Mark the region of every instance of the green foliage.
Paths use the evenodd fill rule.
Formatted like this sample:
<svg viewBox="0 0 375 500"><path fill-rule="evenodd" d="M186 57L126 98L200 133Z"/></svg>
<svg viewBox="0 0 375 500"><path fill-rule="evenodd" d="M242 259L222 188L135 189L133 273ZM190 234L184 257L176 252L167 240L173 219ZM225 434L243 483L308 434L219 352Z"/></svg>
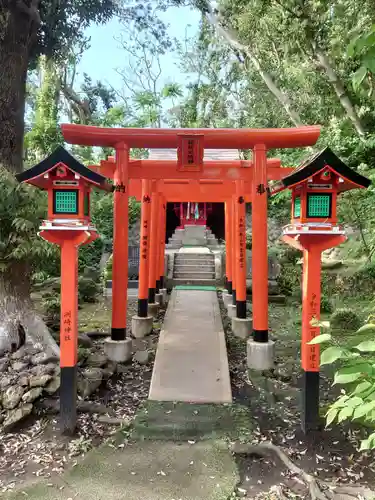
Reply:
<svg viewBox="0 0 375 500"><path fill-rule="evenodd" d="M37 163L42 159L49 154L58 146L63 144L63 139L58 122L60 88L59 77L52 61L46 61L46 57L41 57L39 61L39 68L42 80L41 86L38 90L34 106L32 121L33 123L32 128L25 136L25 145L27 161L31 166Z"/></svg>
<svg viewBox="0 0 375 500"><path fill-rule="evenodd" d="M43 294L41 304L43 311L44 311L43 318L46 324L50 329L54 331L58 331L60 326L60 294L55 291L51 291Z"/></svg>
<svg viewBox="0 0 375 500"><path fill-rule="evenodd" d="M329 426L335 422L339 423L348 420L363 423L374 428L375 422L375 359L374 355L375 349L374 333L375 329L375 324L366 324L356 331L354 335L355 344L350 344L344 336L333 337L329 334L325 333L314 339L310 344L321 344L326 347L321 354L321 365L335 365L334 385L344 386L339 397L330 407L326 415L326 425ZM361 444L360 450L366 450L375 448L375 432L369 435ZM357 341L365 336L369 336L368 340Z"/></svg>
<svg viewBox="0 0 375 500"><path fill-rule="evenodd" d="M103 275L104 282L106 282L108 280L112 280L112 273L113 259L113 255L111 255L106 264Z"/></svg>
<svg viewBox="0 0 375 500"><path fill-rule="evenodd" d="M252 248L252 234L250 232L246 232L246 249L251 250Z"/></svg>
<svg viewBox="0 0 375 500"><path fill-rule="evenodd" d="M328 313L332 313L333 311L333 306L331 300L327 296L323 294L321 297L321 307L320 305L321 312Z"/></svg>
<svg viewBox="0 0 375 500"><path fill-rule="evenodd" d="M39 12L41 21L41 25L38 31L38 36L37 41L33 48L32 56L36 59L43 53L48 57L52 57L56 60L65 58L70 52L73 45L84 40L84 30L92 23L105 23L114 15L118 12L118 2L114 0L93 0L89 2L84 2L77 0L62 0L51 9L51 2L47 1L40 2L39 7Z"/></svg>
<svg viewBox="0 0 375 500"><path fill-rule="evenodd" d="M300 269L293 264L287 263L281 263L281 268L280 273L277 279L277 282L280 288L280 293L287 295L292 295L297 297L301 297L301 274Z"/></svg>
<svg viewBox="0 0 375 500"><path fill-rule="evenodd" d="M41 263L55 257L55 249L41 238L36 237L41 221L46 214L47 210L47 202L45 194L37 190L26 185L19 185L11 173L0 167L0 184L1 188L0 207L0 272L6 271L10 265L18 261L25 261L30 263L36 270L41 268Z"/></svg>
<svg viewBox="0 0 375 500"><path fill-rule="evenodd" d="M361 320L355 311L348 309L337 309L331 316L330 320L331 328L336 330L355 331L359 328L361 324Z"/></svg>
<svg viewBox="0 0 375 500"><path fill-rule="evenodd" d="M98 282L90 277L80 276L78 281L78 285L79 301L81 301L89 303L96 302L100 289Z"/></svg>
<svg viewBox="0 0 375 500"><path fill-rule="evenodd" d="M129 201L129 225L133 225L136 221L140 219L141 210L141 206L140 202L136 201L136 199L130 196Z"/></svg>

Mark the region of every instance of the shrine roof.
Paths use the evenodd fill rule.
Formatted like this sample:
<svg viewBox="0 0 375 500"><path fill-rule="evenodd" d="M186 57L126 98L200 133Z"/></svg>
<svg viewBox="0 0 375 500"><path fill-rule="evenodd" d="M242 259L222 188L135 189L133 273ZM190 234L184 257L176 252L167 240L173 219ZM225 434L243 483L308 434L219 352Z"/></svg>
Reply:
<svg viewBox="0 0 375 500"><path fill-rule="evenodd" d="M21 183L26 182L34 185L43 189L48 188L48 182L42 177L47 173L57 166L59 164L64 164L68 169L82 177L89 182L103 189L111 189L111 186L107 182L106 177L88 168L77 160L77 159L62 146L58 146L50 155L34 166L16 175L17 180Z"/></svg>
<svg viewBox="0 0 375 500"><path fill-rule="evenodd" d="M282 185L285 187L291 187L307 180L328 166L341 177L345 181L339 184L339 191L343 191L355 188L356 187L367 188L372 182L368 179L347 166L328 146L324 149L316 153L312 156L308 158L303 162L289 175L281 180Z"/></svg>

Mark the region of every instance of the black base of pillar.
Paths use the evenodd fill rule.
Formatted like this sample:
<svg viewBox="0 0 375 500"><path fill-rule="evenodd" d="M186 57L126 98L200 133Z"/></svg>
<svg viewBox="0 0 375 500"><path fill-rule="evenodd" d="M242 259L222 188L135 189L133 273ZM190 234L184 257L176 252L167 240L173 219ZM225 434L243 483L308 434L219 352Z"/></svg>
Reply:
<svg viewBox="0 0 375 500"><path fill-rule="evenodd" d="M228 294L232 294L233 290L232 289L232 283L231 281L227 281L226 290L227 288Z"/></svg>
<svg viewBox="0 0 375 500"><path fill-rule="evenodd" d="M164 289L165 287L165 280L164 276L161 276L159 281L160 285L160 289Z"/></svg>
<svg viewBox="0 0 375 500"><path fill-rule="evenodd" d="M232 304L235 305L236 305L236 290L234 289L232 289Z"/></svg>
<svg viewBox="0 0 375 500"><path fill-rule="evenodd" d="M111 339L115 341L121 341L126 339L126 328L112 328L111 331Z"/></svg>
<svg viewBox="0 0 375 500"><path fill-rule="evenodd" d="M156 289L155 287L156 293L159 293L160 289L160 280L157 280L156 283Z"/></svg>
<svg viewBox="0 0 375 500"><path fill-rule="evenodd" d="M60 429L63 434L72 435L75 433L77 420L77 366L72 367L61 367L60 374L61 379L59 392L60 398Z"/></svg>
<svg viewBox="0 0 375 500"><path fill-rule="evenodd" d="M155 303L155 292L156 294L155 288L149 288L149 294L148 301L151 305L151 303Z"/></svg>
<svg viewBox="0 0 375 500"><path fill-rule="evenodd" d="M237 318L246 319L246 301L241 301L237 300L236 305L236 314Z"/></svg>
<svg viewBox="0 0 375 500"><path fill-rule="evenodd" d="M323 429L323 423L319 413L319 372L308 372L303 371L302 378L302 402L301 423L302 431L306 434L311 431L318 431Z"/></svg>
<svg viewBox="0 0 375 500"><path fill-rule="evenodd" d="M264 343L268 342L268 330L255 330L254 328L253 333L253 340L256 342Z"/></svg>
<svg viewBox="0 0 375 500"><path fill-rule="evenodd" d="M224 282L224 289L227 289L228 284L228 280L226 276L225 275Z"/></svg>
<svg viewBox="0 0 375 500"><path fill-rule="evenodd" d="M148 313L148 299L138 299L138 316L141 317L147 317Z"/></svg>

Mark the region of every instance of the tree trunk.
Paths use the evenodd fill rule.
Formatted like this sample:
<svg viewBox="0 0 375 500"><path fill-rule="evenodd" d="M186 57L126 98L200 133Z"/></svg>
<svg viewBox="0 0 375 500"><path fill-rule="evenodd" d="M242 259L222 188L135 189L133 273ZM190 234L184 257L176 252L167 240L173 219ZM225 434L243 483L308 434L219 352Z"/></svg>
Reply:
<svg viewBox="0 0 375 500"><path fill-rule="evenodd" d="M8 0L0 0L0 66L1 70L0 89L0 167L4 168L13 173L17 173L23 170L23 154L24 120L26 89L26 81L30 50L33 44L39 24L38 5L38 0L31 0L28 4L22 1ZM30 271L27 263L17 262L7 267L6 271L0 273L0 345L7 346L14 342L16 335L14 324L17 318L25 328L27 334L32 340L41 342L50 350L58 354L59 349L42 321L33 310L30 295Z"/></svg>
<svg viewBox="0 0 375 500"><path fill-rule="evenodd" d="M361 121L349 96L345 89L344 85L334 69L327 55L319 48L315 42L312 42L312 50L321 68L323 68L329 82L331 83L338 98L347 115L352 122L358 134L362 139L365 135L365 131Z"/></svg>
<svg viewBox="0 0 375 500"><path fill-rule="evenodd" d="M272 76L262 66L260 62L250 47L241 43L235 33L226 28L223 28L218 17L213 10L208 1L204 6L206 18L215 29L217 33L223 37L234 50L243 53L250 61L270 91L282 105L294 125L301 126L303 123L300 116L294 108L289 96L282 91L276 84Z"/></svg>

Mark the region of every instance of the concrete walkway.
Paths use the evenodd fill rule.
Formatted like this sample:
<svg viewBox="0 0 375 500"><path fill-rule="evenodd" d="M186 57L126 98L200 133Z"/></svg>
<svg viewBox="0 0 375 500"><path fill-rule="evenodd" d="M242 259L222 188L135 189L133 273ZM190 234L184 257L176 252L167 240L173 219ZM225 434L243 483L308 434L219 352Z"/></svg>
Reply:
<svg viewBox="0 0 375 500"><path fill-rule="evenodd" d="M174 289L168 306L163 328L160 334L149 395L149 400L162 401L173 401L197 403L231 403L232 399L228 364L225 340L216 291L186 290L178 290Z"/></svg>

